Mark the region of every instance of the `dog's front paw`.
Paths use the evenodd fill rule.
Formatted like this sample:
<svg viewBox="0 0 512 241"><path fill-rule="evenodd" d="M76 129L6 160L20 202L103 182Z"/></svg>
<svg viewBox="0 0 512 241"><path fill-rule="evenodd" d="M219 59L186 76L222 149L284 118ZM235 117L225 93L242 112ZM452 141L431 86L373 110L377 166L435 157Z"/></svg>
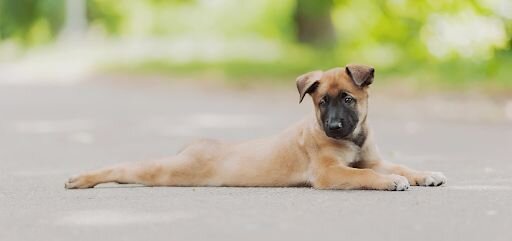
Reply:
<svg viewBox="0 0 512 241"><path fill-rule="evenodd" d="M91 188L95 186L95 184L90 181L86 176L82 175L78 175L70 178L68 180L65 184L65 188L68 189L80 189Z"/></svg>
<svg viewBox="0 0 512 241"><path fill-rule="evenodd" d="M410 185L407 179L408 178L403 177L403 176L392 174L393 175L389 175L390 179L388 186L386 189L386 190L393 191L404 191L408 189L409 189Z"/></svg>
<svg viewBox="0 0 512 241"><path fill-rule="evenodd" d="M426 172L426 173L415 178L415 181L418 186L439 186L444 184L447 182L447 178L440 172Z"/></svg>

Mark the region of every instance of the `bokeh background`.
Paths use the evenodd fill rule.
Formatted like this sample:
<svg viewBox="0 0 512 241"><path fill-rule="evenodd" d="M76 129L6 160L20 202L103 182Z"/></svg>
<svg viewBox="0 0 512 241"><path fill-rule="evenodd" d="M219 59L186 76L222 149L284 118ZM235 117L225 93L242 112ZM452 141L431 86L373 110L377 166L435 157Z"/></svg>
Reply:
<svg viewBox="0 0 512 241"><path fill-rule="evenodd" d="M363 63L375 66L381 83L405 86L413 90L436 90L465 91L469 89L494 93L507 93L512 87L512 2L508 0L473 0L469 1L447 0L390 0L382 1L362 0L358 1L340 0L262 0L254 1L206 0L153 0L141 1L117 0L0 0L0 70L3 81L21 82L26 81L76 81L92 74L111 73L172 76L182 80L213 80L241 85L288 83L301 73L314 69L324 69L349 63Z"/></svg>

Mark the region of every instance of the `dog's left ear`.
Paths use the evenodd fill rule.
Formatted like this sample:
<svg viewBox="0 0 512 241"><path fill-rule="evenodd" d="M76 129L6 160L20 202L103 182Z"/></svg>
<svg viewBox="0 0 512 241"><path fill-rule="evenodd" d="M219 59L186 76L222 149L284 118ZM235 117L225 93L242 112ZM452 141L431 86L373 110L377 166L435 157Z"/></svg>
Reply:
<svg viewBox="0 0 512 241"><path fill-rule="evenodd" d="M368 86L369 85L373 82L374 76L374 72L375 72L374 68L369 66L364 65L352 64L348 64L350 65L346 65L345 71L347 73L357 86L362 87Z"/></svg>
<svg viewBox="0 0 512 241"><path fill-rule="evenodd" d="M299 103L301 103L306 94L310 94L310 93L314 92L319 83L319 81L323 75L323 71L317 70L318 71L313 71L302 75L297 78L296 81L297 88L300 95L300 98Z"/></svg>

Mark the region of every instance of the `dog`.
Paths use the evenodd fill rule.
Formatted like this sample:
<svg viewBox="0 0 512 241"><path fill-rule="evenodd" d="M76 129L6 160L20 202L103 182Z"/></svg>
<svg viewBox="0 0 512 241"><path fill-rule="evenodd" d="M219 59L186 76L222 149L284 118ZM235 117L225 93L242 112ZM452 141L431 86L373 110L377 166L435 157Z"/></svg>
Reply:
<svg viewBox="0 0 512 241"><path fill-rule="evenodd" d="M400 191L407 190L411 185L422 186L439 186L447 182L446 177L439 172L418 171L382 160L374 143L368 123L368 90L374 79L374 68L364 65L350 64L344 67L333 68L324 72L319 70L303 74L296 79L296 84L299 94L299 104L309 93L314 105L314 114L293 125L277 135L267 138L231 143L217 140L201 139L187 146L175 156L158 160L121 164L89 172L70 178L65 184L65 188L70 189L91 188L101 183L138 184L149 186L223 186L246 187L277 187L308 186L318 189L362 189Z"/></svg>

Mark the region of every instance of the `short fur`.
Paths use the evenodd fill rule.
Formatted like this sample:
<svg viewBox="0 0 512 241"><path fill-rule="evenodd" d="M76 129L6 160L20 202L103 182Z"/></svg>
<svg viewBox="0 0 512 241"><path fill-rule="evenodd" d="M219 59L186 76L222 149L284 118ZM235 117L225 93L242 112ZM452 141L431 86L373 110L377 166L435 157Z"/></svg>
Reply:
<svg viewBox="0 0 512 241"><path fill-rule="evenodd" d="M344 68L336 68L326 71L315 71L299 76L296 81L300 102L307 93L311 95L316 113L291 126L278 135L267 138L241 142L228 142L206 139L200 140L188 146L174 156L159 160L122 164L88 172L71 178L66 182L65 187L69 189L80 188L91 188L101 183L114 182L125 184L132 183L154 186L250 186L281 187L307 185L320 189L364 189L387 190L407 190L409 185L438 186L446 183L446 178L439 172L416 171L403 166L386 162L382 160L373 141L367 122L368 98L368 87L374 80L374 68L362 65L348 65ZM332 101L328 109L322 101L327 95ZM345 100L348 95L353 101Z"/></svg>

